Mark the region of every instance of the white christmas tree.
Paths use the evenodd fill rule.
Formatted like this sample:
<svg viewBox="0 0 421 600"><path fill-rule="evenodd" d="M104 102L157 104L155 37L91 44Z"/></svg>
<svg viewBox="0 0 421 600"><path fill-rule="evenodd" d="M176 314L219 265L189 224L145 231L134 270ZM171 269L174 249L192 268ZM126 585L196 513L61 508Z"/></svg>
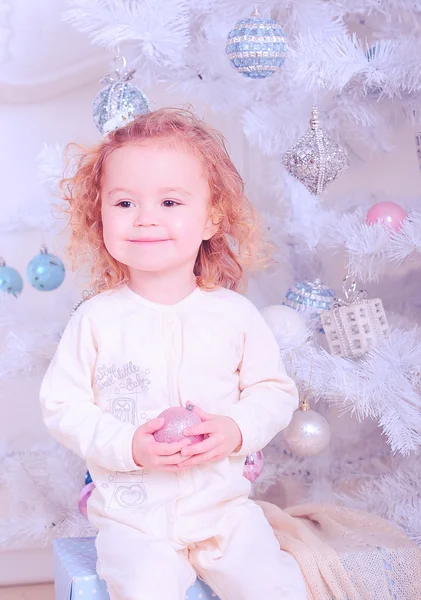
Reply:
<svg viewBox="0 0 421 600"><path fill-rule="evenodd" d="M279 271L289 269L292 282L320 279L341 294L340 281L347 274L383 301L391 334L358 358L334 356L327 351L326 336L316 331L310 310L301 314L311 333L303 336L303 328L285 337L281 322L278 340L282 355L304 394L309 390L312 407L327 417L331 428L331 445L318 456L303 458L293 454L280 434L266 450L266 468L253 493L282 505L308 501L343 503L390 518L406 529L417 542L421 542L421 471L418 458L421 445L421 336L416 326L420 313L418 271L421 242L421 216L418 197L376 197L362 185L353 194L335 194L335 182L316 196L286 170L283 157L308 130L313 106L317 105L321 129L349 155L350 171L361 162L361 148L372 152L389 150L394 132L405 124L416 126L421 123L421 37L421 6L418 0L329 0L279 0L272 6L258 5L260 18L273 18L287 35L286 60L265 77L249 77L232 68L226 53L227 35L239 20L249 18L256 6L240 0L222 0L216 4L205 0L72 0L63 18L90 37L92 42L129 58L138 75L133 81L141 89L156 81L168 86L168 106L172 106L171 92L179 92L192 106L205 104L239 122L259 175L253 200L264 209L263 215L269 237L277 247L277 266L254 280L263 289L276 289ZM367 224L366 213L379 200L389 200L403 207L406 217L398 231L391 232L382 223ZM9 354L0 360L0 372L18 373L20 359L11 346ZM51 338L46 346L40 339L35 354L50 354ZM13 537L9 524L0 538L0 543ZM54 184L55 165L43 168ZM17 331L21 325L13 320L11 331ZM16 487L11 472L8 485ZM28 523L27 536L34 535Z"/></svg>

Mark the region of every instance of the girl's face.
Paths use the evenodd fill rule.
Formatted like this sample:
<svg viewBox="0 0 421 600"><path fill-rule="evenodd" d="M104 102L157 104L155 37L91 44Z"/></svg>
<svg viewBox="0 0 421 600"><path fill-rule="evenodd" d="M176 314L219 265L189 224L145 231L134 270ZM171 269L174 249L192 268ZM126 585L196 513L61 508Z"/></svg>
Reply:
<svg viewBox="0 0 421 600"><path fill-rule="evenodd" d="M135 271L160 272L186 268L192 271L202 240L210 239L217 229L212 223L210 211L210 190L201 161L182 147L177 148L166 146L160 141L147 141L136 144L130 144L117 149L105 160L101 189L103 235L106 248L113 258L127 266L131 274Z"/></svg>

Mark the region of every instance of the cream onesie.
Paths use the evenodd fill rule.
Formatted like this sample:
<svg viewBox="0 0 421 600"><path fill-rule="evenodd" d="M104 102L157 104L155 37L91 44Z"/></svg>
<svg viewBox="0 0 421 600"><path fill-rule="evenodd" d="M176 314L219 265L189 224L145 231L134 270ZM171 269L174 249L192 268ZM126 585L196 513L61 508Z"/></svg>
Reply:
<svg viewBox="0 0 421 600"><path fill-rule="evenodd" d="M284 370L276 341L257 309L243 295L221 288L209 292L197 288L186 298L174 305L156 304L141 297L124 284L113 291L103 292L82 304L69 321L42 384L40 396L44 421L51 434L64 445L85 459L96 487L88 503L89 520L97 528L98 574L107 581L111 600L184 600L186 592L198 574L224 600L306 600L305 584L298 566L291 556L281 551L275 537L260 508L249 498L250 484L242 475L245 456L262 449L278 432L287 426L298 403L296 387ZM196 466L175 473L146 470L136 465L132 456L132 439L136 428L171 406L191 403L209 413L226 415L235 420L241 430L243 441L240 451L219 462Z"/></svg>

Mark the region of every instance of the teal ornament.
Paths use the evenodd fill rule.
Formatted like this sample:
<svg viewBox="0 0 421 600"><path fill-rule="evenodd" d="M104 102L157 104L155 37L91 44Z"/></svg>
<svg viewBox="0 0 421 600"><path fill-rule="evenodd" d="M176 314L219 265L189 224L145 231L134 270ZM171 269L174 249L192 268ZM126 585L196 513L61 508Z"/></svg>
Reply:
<svg viewBox="0 0 421 600"><path fill-rule="evenodd" d="M262 17L256 9L250 17L238 21L233 30L228 33L226 52L232 66L240 73L246 77L254 79L260 79L268 77L280 69L284 63L288 52L287 35L276 20Z"/></svg>
<svg viewBox="0 0 421 600"><path fill-rule="evenodd" d="M286 298L282 304L290 307L299 312L305 312L309 315L311 325L320 332L324 333L320 317L321 312L330 309L334 302L336 295L334 291L322 283L317 277L314 281L299 281L293 287L288 289L286 294Z"/></svg>
<svg viewBox="0 0 421 600"><path fill-rule="evenodd" d="M124 126L133 121L136 116L150 112L150 106L147 98L140 89L130 82L135 72L135 69L127 70L125 57L117 56L114 61L115 67L114 71L100 81L107 85L100 90L95 99L93 105L93 117L95 125L102 134L106 134L114 130Z"/></svg>
<svg viewBox="0 0 421 600"><path fill-rule="evenodd" d="M52 254L49 254L45 246L41 248L40 254L34 257L29 263L27 267L27 277L31 286L32 286L39 291L51 291L59 287L62 283L65 277L65 268L63 262L56 256Z"/></svg>
<svg viewBox="0 0 421 600"><path fill-rule="evenodd" d="M375 57L376 51L376 47L372 47L367 50L365 54L367 58L369 61L373 58Z"/></svg>
<svg viewBox="0 0 421 600"><path fill-rule="evenodd" d="M377 83L372 83L369 85L366 84L366 93L374 97L379 97L383 92L383 81L381 77ZM365 55L369 63L373 61L378 58L381 53L381 48L379 45L375 45L367 49Z"/></svg>
<svg viewBox="0 0 421 600"><path fill-rule="evenodd" d="M372 46L367 50L365 54L368 61L370 61L375 57L378 50L378 47L376 46Z"/></svg>
<svg viewBox="0 0 421 600"><path fill-rule="evenodd" d="M14 295L16 298L18 294L20 294L23 288L23 281L21 276L17 270L11 267L7 266L4 260L0 257L0 290L7 293Z"/></svg>

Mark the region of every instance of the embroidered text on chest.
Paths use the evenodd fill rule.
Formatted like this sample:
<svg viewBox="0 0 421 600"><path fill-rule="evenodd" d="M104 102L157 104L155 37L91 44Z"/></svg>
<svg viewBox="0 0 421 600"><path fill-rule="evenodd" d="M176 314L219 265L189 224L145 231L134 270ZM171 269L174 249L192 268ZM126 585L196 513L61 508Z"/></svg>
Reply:
<svg viewBox="0 0 421 600"><path fill-rule="evenodd" d="M100 390L116 385L119 390L133 391L139 387L142 392L147 392L150 382L147 376L150 370L146 370L143 376L140 372L140 367L130 361L119 367L115 364L109 365L104 364L97 368L95 376L95 385Z"/></svg>

